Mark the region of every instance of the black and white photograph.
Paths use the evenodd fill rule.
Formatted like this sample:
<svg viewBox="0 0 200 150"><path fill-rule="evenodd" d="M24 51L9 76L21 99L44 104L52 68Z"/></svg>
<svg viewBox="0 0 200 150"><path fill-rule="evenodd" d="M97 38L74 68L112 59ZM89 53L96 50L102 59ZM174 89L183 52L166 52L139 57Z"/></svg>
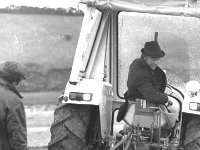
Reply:
<svg viewBox="0 0 200 150"><path fill-rule="evenodd" d="M200 13L200 0L8 0L0 2L0 134L0 150L200 150Z"/></svg>

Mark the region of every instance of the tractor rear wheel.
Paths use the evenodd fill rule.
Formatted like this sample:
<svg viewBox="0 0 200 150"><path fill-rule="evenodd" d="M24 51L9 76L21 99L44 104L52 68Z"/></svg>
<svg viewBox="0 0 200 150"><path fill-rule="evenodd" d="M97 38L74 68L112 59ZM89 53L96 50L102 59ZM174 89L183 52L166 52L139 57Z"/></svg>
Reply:
<svg viewBox="0 0 200 150"><path fill-rule="evenodd" d="M84 150L85 144L85 139L90 117L89 112L90 114L90 106L76 105L70 104L66 104L57 108L54 113L54 121L51 127L51 140L48 146L48 150Z"/></svg>
<svg viewBox="0 0 200 150"><path fill-rule="evenodd" d="M186 136L184 144L184 150L199 150L200 148L200 117L195 117L197 118L190 119L192 120L188 123L186 131Z"/></svg>

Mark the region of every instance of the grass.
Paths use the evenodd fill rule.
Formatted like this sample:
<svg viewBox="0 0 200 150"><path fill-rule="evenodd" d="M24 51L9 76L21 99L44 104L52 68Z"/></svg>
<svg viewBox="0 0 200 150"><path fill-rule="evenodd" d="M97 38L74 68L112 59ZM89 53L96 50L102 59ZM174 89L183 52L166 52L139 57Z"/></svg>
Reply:
<svg viewBox="0 0 200 150"><path fill-rule="evenodd" d="M1 45L0 50L0 61L13 60L20 62L26 65L31 75L24 81L26 89L21 90L26 91L54 90L58 90L64 87L69 77L70 68L72 67L73 60L78 39L81 27L83 16L67 16L53 15L19 14L6 14L0 13L0 22L1 26L0 35L0 41ZM51 105L57 99L52 93L48 97L51 99L45 99L45 95L40 94L43 99L47 100L47 104L50 102ZM35 104L43 104L46 102L38 100L37 95L33 97L35 101L30 101L30 105ZM25 93L25 100L27 96L30 100L30 94ZM28 102L24 101L25 105Z"/></svg>
<svg viewBox="0 0 200 150"><path fill-rule="evenodd" d="M56 105L58 98L62 93L62 91L49 91L45 92L27 92L21 93L24 98L22 100L23 104L27 106L40 105Z"/></svg>
<svg viewBox="0 0 200 150"><path fill-rule="evenodd" d="M77 43L81 25L83 17L81 16L70 16L48 15L35 15L5 14L0 14L0 18L1 28L0 32L1 38L0 37L1 46L0 51L1 49L0 60L13 59L25 63L35 63L46 67L55 68L69 68L71 67Z"/></svg>

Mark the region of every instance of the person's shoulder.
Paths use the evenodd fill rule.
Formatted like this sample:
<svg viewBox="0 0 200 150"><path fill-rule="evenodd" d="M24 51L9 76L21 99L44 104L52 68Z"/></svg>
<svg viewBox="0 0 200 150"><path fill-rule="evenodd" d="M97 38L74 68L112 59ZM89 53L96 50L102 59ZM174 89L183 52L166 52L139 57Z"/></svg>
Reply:
<svg viewBox="0 0 200 150"><path fill-rule="evenodd" d="M134 60L133 61L131 64L131 66L136 66L142 64L140 63L144 63L141 61L144 61L140 58L138 58Z"/></svg>
<svg viewBox="0 0 200 150"><path fill-rule="evenodd" d="M147 68L147 67L144 60L141 58L137 58L139 59L136 59L132 62L131 67L135 69L144 70L142 69L146 70Z"/></svg>
<svg viewBox="0 0 200 150"><path fill-rule="evenodd" d="M0 97L1 101L5 101L8 106L13 107L19 104L20 102L21 104L20 98L19 100L18 96L8 89L6 87L0 86Z"/></svg>
<svg viewBox="0 0 200 150"><path fill-rule="evenodd" d="M161 69L158 65L155 70L155 72L161 73L164 74L166 73L162 70L164 69Z"/></svg>
<svg viewBox="0 0 200 150"><path fill-rule="evenodd" d="M151 75L151 73L148 68L145 64L144 60L140 58L139 59L135 59L131 65L130 67L130 71L134 73L134 77L141 78L146 77L144 76L149 76L150 73Z"/></svg>
<svg viewBox="0 0 200 150"><path fill-rule="evenodd" d="M142 59L141 58L137 58L133 60L133 64L134 63L142 62Z"/></svg>

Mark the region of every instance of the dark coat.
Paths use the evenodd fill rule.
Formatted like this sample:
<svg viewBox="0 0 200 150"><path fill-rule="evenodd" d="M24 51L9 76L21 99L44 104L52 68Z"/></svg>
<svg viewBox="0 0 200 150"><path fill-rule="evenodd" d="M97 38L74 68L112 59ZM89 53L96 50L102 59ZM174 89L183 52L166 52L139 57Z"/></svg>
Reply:
<svg viewBox="0 0 200 150"><path fill-rule="evenodd" d="M20 95L14 87L2 79L0 79L0 150L27 150L27 137L26 120L24 107L22 103L19 98L21 97Z"/></svg>
<svg viewBox="0 0 200 150"><path fill-rule="evenodd" d="M164 94L164 93L166 86L166 76L164 72L158 66L154 69L156 70L151 69L145 61L141 58L134 60L130 66L129 71L127 84L128 88L127 95L128 95L128 99L132 99L133 100L136 98L144 99L150 102L162 104L166 103L168 100L168 98L166 94Z"/></svg>

